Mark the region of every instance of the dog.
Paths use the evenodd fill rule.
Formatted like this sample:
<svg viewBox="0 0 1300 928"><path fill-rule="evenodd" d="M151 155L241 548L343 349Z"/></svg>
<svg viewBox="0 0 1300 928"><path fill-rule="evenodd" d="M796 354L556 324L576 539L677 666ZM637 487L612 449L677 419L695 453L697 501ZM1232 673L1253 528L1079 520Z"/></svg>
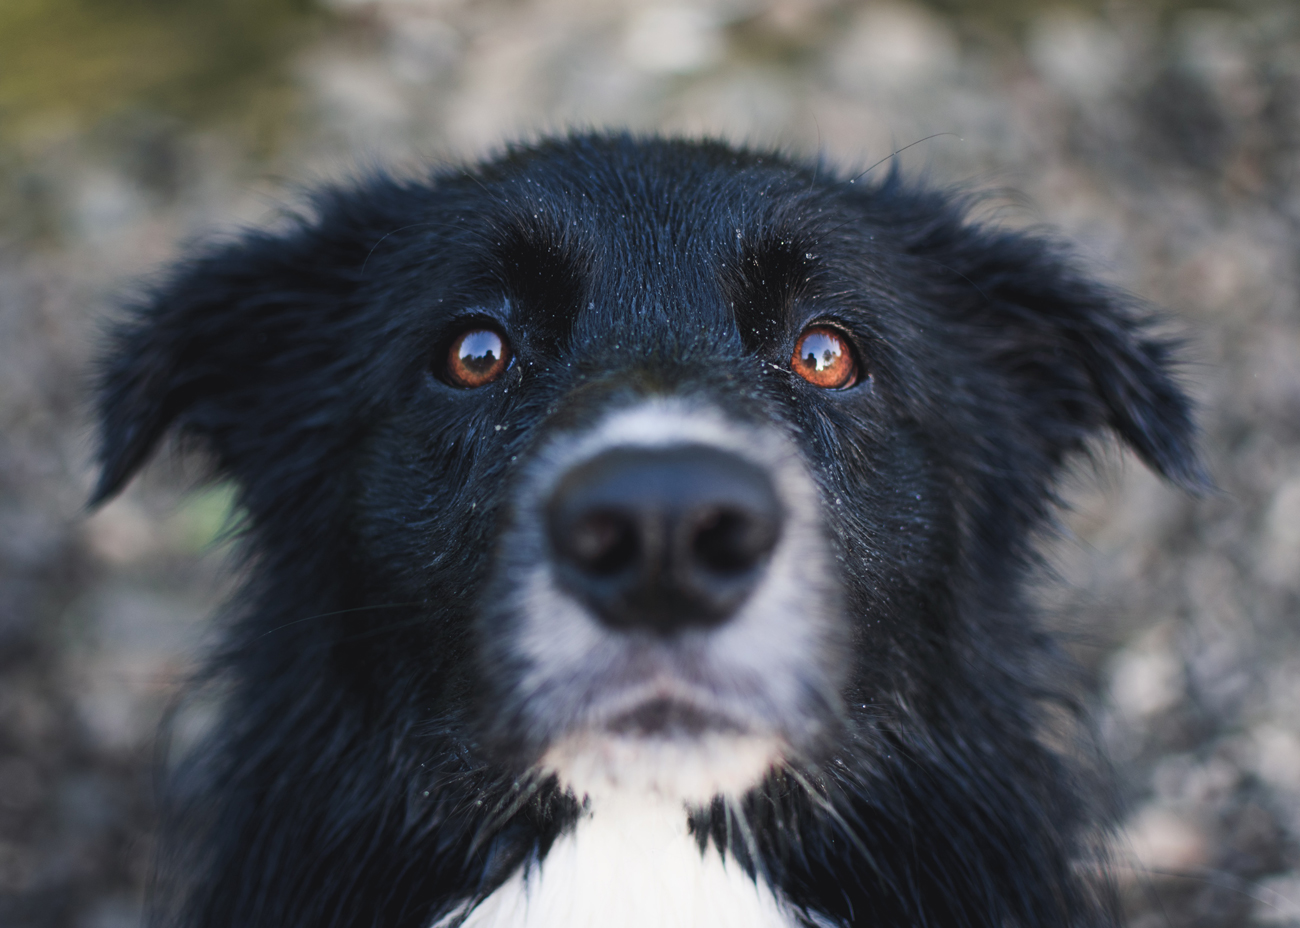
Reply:
<svg viewBox="0 0 1300 928"><path fill-rule="evenodd" d="M910 183L894 170L875 180L717 142L578 133L511 147L493 159L411 180L380 176L322 190L287 228L247 232L181 262L111 329L101 366L98 504L119 492L167 432L205 449L217 474L237 486L245 579L203 680L221 693L217 726L168 773L152 923L193 928L347 926L422 928L1108 926L1120 918L1105 864L1106 794L1059 724L1072 699L1067 660L1026 599L1038 539L1051 529L1061 468L1108 429L1165 478L1193 490L1205 485L1190 402L1176 381L1177 344L1155 333L1153 312L1091 279L1051 236L975 223L970 198Z"/></svg>

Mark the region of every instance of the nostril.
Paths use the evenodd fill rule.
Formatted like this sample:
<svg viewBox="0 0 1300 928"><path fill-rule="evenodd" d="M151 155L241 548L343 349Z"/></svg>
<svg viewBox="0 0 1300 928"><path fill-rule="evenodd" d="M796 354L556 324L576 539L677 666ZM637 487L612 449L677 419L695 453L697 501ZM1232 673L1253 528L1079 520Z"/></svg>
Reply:
<svg viewBox="0 0 1300 928"><path fill-rule="evenodd" d="M691 550L694 560L707 570L720 574L736 574L751 570L770 553L776 542L777 534L773 521L755 513L735 508L713 508L701 514L695 522Z"/></svg>
<svg viewBox="0 0 1300 928"><path fill-rule="evenodd" d="M595 575L609 576L622 572L635 564L641 555L640 533L634 520L624 513L606 510L588 513L577 520L568 533L568 554L577 566Z"/></svg>

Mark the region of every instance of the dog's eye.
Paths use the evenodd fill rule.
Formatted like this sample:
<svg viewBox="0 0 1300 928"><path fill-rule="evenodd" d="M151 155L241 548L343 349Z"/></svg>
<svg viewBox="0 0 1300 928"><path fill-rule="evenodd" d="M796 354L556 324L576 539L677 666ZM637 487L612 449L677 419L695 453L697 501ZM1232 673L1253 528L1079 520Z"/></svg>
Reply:
<svg viewBox="0 0 1300 928"><path fill-rule="evenodd" d="M473 388L485 385L500 376L509 367L510 353L508 345L503 335L493 328L476 327L467 330L456 337L449 347L445 363L444 379L456 387Z"/></svg>
<svg viewBox="0 0 1300 928"><path fill-rule="evenodd" d="M795 348L791 362L793 370L813 385L828 389L844 389L854 385L858 378L858 366L850 344L845 336L831 326L813 325L802 331Z"/></svg>

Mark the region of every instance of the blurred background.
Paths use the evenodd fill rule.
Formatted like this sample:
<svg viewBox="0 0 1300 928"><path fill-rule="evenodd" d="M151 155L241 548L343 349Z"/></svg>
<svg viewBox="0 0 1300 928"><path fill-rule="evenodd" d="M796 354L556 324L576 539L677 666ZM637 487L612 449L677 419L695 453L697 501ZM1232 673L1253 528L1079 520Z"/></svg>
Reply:
<svg viewBox="0 0 1300 928"><path fill-rule="evenodd" d="M477 157L508 139L578 124L717 134L861 168L929 135L900 156L905 171L937 182L998 191L985 213L1001 222L1061 227L1102 277L1168 309L1193 339L1186 379L1201 402L1210 463L1223 492L1198 501L1163 487L1132 458L1114 450L1070 479L1068 529L1051 556L1064 583L1042 594L1057 619L1082 633L1076 650L1096 687L1100 731L1118 767L1128 808L1121 844L1125 901L1135 926L1300 926L1300 7L1292 0L1122 2L769 0L0 0L0 924L9 928L124 928L138 924L151 846L154 733L168 700L204 640L205 619L232 583L219 534L230 500L222 486L201 486L195 463L167 453L124 496L87 518L82 507L92 480L86 386L100 324L116 301L197 240L276 219L304 186L386 165L409 172L428 162Z"/></svg>

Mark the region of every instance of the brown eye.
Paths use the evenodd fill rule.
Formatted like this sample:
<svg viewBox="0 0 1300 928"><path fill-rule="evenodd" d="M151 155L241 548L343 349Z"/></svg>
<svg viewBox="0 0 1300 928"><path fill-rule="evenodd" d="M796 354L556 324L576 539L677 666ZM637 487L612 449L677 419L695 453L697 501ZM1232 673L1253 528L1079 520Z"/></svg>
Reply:
<svg viewBox="0 0 1300 928"><path fill-rule="evenodd" d="M816 325L803 330L796 345L791 362L794 371L814 386L830 389L844 389L854 385L858 378L857 364L848 340L837 330L828 326Z"/></svg>
<svg viewBox="0 0 1300 928"><path fill-rule="evenodd" d="M509 349L503 336L492 328L472 328L457 336L450 346L446 360L445 379L454 386L469 388L482 386L498 378L509 366Z"/></svg>

